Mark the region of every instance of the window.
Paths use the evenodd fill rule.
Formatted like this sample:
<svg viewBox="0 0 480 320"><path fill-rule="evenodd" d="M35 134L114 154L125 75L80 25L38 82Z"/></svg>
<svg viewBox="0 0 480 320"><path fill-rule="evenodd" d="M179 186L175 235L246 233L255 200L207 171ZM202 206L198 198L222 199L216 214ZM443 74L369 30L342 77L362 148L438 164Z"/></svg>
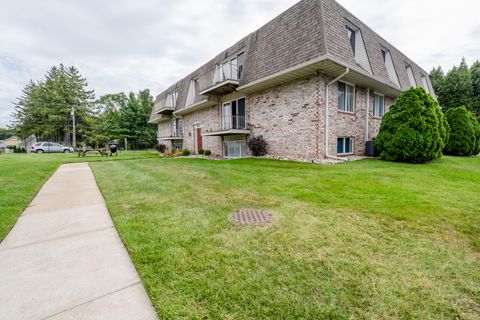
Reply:
<svg viewBox="0 0 480 320"><path fill-rule="evenodd" d="M389 51L385 49L381 49L383 60L385 64L390 81L391 81L395 84L400 87L400 84L395 69L391 55Z"/></svg>
<svg viewBox="0 0 480 320"><path fill-rule="evenodd" d="M224 144L224 156L227 158L240 158L245 157L246 151L246 140L244 136L234 136L230 137L225 137Z"/></svg>
<svg viewBox="0 0 480 320"><path fill-rule="evenodd" d="M354 113L354 105L355 87L352 85L347 84L342 82L338 82L338 110L341 111Z"/></svg>
<svg viewBox="0 0 480 320"><path fill-rule="evenodd" d="M426 92L429 93L430 93L430 92L426 76L424 75L423 74L421 78L422 82L422 85Z"/></svg>
<svg viewBox="0 0 480 320"><path fill-rule="evenodd" d="M181 137L183 136L182 127L182 119L180 118L174 118L176 119L172 119L171 134L172 137Z"/></svg>
<svg viewBox="0 0 480 320"><path fill-rule="evenodd" d="M412 68L410 67L412 66L408 66L407 65L406 70L410 84L411 87L415 87L417 85L415 79Z"/></svg>
<svg viewBox="0 0 480 320"><path fill-rule="evenodd" d="M228 80L239 80L241 77L243 72L244 62L245 57L243 52L233 58L220 64L216 65L214 73L214 83L222 82Z"/></svg>
<svg viewBox="0 0 480 320"><path fill-rule="evenodd" d="M383 117L385 108L384 100L385 100L383 95L375 94L374 93L374 98L373 103L374 101L373 112L373 116L376 117Z"/></svg>
<svg viewBox="0 0 480 320"><path fill-rule="evenodd" d="M350 43L354 56L356 56L356 31L351 28L352 27L346 26L347 30L347 34L350 41Z"/></svg>
<svg viewBox="0 0 480 320"><path fill-rule="evenodd" d="M189 106L193 104L194 104L196 93L196 91L198 79L192 79L190 82L189 88L186 101L185 106Z"/></svg>
<svg viewBox="0 0 480 320"><path fill-rule="evenodd" d="M347 22L346 25L347 36L350 43L352 49L353 55L357 63L364 69L371 74L372 74L370 63L360 29L355 26L349 22Z"/></svg>
<svg viewBox="0 0 480 320"><path fill-rule="evenodd" d="M240 53L237 57L238 73L237 79L241 79L242 73L243 73L244 61L245 57L244 53Z"/></svg>
<svg viewBox="0 0 480 320"><path fill-rule="evenodd" d="M352 139L348 137L337 138L337 154L340 155L350 154L353 153L352 150Z"/></svg>
<svg viewBox="0 0 480 320"><path fill-rule="evenodd" d="M179 94L178 90L173 92L172 92L167 95L167 106L169 106L171 108L175 108L177 103L178 95Z"/></svg>
<svg viewBox="0 0 480 320"><path fill-rule="evenodd" d="M238 129L246 129L246 119L245 98L240 99L224 103L223 105L222 128L223 130Z"/></svg>

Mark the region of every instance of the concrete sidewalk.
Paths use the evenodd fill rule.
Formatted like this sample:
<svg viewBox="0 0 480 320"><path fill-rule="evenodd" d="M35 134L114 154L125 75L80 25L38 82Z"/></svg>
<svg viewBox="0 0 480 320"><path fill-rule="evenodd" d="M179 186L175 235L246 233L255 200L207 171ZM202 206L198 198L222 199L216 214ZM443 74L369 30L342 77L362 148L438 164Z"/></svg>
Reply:
<svg viewBox="0 0 480 320"><path fill-rule="evenodd" d="M11 232L0 245L0 320L89 319L139 319L144 320L157 318L136 271L114 227L102 196L87 163L62 165L47 182L29 206L24 212Z"/></svg>

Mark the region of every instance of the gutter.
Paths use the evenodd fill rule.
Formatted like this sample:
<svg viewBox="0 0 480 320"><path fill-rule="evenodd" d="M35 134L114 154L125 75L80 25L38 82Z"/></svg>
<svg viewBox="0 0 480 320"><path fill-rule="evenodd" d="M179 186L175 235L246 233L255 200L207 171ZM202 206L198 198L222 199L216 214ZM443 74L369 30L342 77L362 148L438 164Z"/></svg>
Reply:
<svg viewBox="0 0 480 320"><path fill-rule="evenodd" d="M346 161L346 159L344 158L329 155L328 151L329 141L329 86L338 81L350 72L350 68L346 67L346 68L345 72L327 84L325 88L326 93L325 94L325 99L326 103L325 108L325 138L324 136L325 144L325 157L337 160Z"/></svg>
<svg viewBox="0 0 480 320"><path fill-rule="evenodd" d="M367 88L366 101L366 107L365 126L365 142L368 141L369 123L369 116L370 98L370 93L371 89L369 88Z"/></svg>

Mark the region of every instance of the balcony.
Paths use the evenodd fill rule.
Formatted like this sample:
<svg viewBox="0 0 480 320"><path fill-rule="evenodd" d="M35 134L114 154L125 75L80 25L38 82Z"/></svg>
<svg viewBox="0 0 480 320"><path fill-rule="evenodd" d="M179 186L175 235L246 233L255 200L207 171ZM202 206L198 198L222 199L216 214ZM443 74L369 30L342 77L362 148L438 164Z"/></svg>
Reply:
<svg viewBox="0 0 480 320"><path fill-rule="evenodd" d="M177 131L179 132L172 132L170 136L166 137L159 137L158 140L161 141L168 141L179 140L183 140L183 135L181 131Z"/></svg>
<svg viewBox="0 0 480 320"><path fill-rule="evenodd" d="M174 112L175 108L171 106L167 105L161 105L163 106L159 106L156 110L156 114L167 115L172 114Z"/></svg>
<svg viewBox="0 0 480 320"><path fill-rule="evenodd" d="M250 134L250 130L249 130L247 125L245 116L224 116L222 119L222 124L221 129L214 131L208 131L201 134L204 136L215 136L236 135L246 135Z"/></svg>
<svg viewBox="0 0 480 320"><path fill-rule="evenodd" d="M236 60L233 60L216 66L213 77L213 80L207 88L200 92L201 95L214 96L220 96L228 94L234 92L239 85L239 73L242 69L237 66Z"/></svg>

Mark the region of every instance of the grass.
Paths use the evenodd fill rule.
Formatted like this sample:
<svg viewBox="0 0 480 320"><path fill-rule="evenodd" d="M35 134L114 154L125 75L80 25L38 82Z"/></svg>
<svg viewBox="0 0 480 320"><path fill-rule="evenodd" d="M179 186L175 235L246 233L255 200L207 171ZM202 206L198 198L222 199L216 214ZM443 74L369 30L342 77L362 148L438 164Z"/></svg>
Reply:
<svg viewBox="0 0 480 320"><path fill-rule="evenodd" d="M445 158L426 165L410 165L368 160L332 166L324 166L268 160L209 161L198 159L152 159L141 161L91 164L116 226L141 276L158 314L163 319L480 319L480 158ZM274 214L274 223L268 227L238 227L229 222L229 214L242 207L266 209Z"/></svg>
<svg viewBox="0 0 480 320"><path fill-rule="evenodd" d="M102 157L91 155L84 158L78 158L76 154L0 154L0 241L4 238L13 226L19 216L33 198L47 178L57 169L60 164L72 162L125 160L144 158L157 156L151 153L141 152L121 152L118 156L110 157Z"/></svg>

